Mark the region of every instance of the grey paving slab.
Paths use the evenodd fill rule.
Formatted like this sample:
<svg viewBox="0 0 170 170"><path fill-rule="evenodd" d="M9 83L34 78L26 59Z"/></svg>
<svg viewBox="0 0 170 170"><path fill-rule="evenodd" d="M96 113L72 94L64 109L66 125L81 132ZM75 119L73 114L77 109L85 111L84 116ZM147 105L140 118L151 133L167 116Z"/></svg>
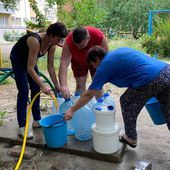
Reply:
<svg viewBox="0 0 170 170"><path fill-rule="evenodd" d="M28 147L28 145L25 149L25 151L23 157L23 158L27 159L31 159L32 158L36 155L36 151L37 149L33 147ZM13 146L10 151L10 155L16 157L20 157L20 153L21 153L22 146L16 145L17 146Z"/></svg>

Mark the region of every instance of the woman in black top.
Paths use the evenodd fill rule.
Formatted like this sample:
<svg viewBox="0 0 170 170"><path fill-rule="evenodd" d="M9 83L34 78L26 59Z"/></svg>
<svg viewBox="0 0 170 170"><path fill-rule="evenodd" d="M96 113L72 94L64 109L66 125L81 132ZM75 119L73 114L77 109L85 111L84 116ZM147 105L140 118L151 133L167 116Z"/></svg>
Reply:
<svg viewBox="0 0 170 170"><path fill-rule="evenodd" d="M17 116L19 128L18 129L18 135L23 137L25 128L26 120L27 104L29 87L31 91L31 99L42 89L43 92L48 95L50 94L51 88L44 83L38 75L37 59L47 53L47 65L49 74L54 85L56 91L59 91L59 86L57 78L54 67L54 54L56 49L56 45L60 45L61 41L67 36L68 32L64 24L59 22L55 22L57 23L52 24L48 27L46 32L40 33L29 33L20 38L17 42L12 49L10 56L11 62L15 77L16 85L18 90L17 101ZM40 111L40 96L35 101L32 108L33 119L34 119L33 123L33 127L40 127L38 122L41 118ZM33 138L32 132L29 129L28 133L27 138Z"/></svg>

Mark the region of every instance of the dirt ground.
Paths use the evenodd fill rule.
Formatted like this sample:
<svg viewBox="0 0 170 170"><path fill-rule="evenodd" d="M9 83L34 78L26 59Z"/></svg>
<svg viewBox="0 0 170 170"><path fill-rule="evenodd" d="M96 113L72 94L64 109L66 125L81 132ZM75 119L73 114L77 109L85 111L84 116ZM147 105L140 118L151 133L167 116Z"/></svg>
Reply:
<svg viewBox="0 0 170 170"><path fill-rule="evenodd" d="M159 126L155 126L151 120L145 109L144 108L139 116L137 125L138 135L138 145L136 149L130 149L125 153L123 161L121 164L117 164L106 162L99 161L68 154L60 153L38 150L38 156L36 156L30 160L24 160L21 169L28 170L83 170L89 170L93 169L104 170L128 170L133 169L134 165L139 161L145 160L152 163L153 170L170 170L170 133L167 129L165 125ZM11 79L12 83L4 85L0 85L0 111L5 111L6 113L4 121L7 123L12 120L16 117L16 97L17 93L15 85ZM16 162L16 158L9 156L9 150L10 146L5 143L0 143L0 170L12 170ZM117 109L116 114L116 120L120 125L123 129L123 123L121 114L120 110L119 99L120 95L124 92L125 89L120 89L112 85L108 85L104 88L112 90L112 96L115 101ZM41 105L43 107L47 106L50 110L51 108L52 100L44 95L40 98L42 99ZM70 83L72 87L71 90L73 92L75 82L71 81Z"/></svg>

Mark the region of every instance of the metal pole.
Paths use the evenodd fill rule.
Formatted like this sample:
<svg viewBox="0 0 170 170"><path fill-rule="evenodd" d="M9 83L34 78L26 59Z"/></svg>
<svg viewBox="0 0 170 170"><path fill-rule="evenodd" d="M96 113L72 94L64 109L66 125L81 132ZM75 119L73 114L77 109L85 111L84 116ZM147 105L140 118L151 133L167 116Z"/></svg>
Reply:
<svg viewBox="0 0 170 170"><path fill-rule="evenodd" d="M152 11L149 11L148 22L148 34L151 35L152 33Z"/></svg>

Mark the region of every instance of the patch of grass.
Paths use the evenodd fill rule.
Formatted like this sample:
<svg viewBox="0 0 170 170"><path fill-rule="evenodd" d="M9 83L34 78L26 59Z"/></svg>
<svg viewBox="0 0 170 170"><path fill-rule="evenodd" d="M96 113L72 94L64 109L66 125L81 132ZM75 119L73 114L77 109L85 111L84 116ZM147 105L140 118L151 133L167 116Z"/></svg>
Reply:
<svg viewBox="0 0 170 170"><path fill-rule="evenodd" d="M138 40L132 39L115 39L117 40L113 40L109 41L109 49L111 50L121 47L126 47L135 48L133 49L139 50L145 52L146 52L141 46L141 41L139 38Z"/></svg>
<svg viewBox="0 0 170 170"><path fill-rule="evenodd" d="M5 79L4 81L0 83L0 85L4 85L11 84L13 82L9 79Z"/></svg>
<svg viewBox="0 0 170 170"><path fill-rule="evenodd" d="M42 57L38 60L38 66L40 71L43 71L47 72L47 55L46 55ZM56 70L60 69L59 68L61 54L62 48L58 47L56 50L54 58L54 62L55 64L54 65Z"/></svg>
<svg viewBox="0 0 170 170"><path fill-rule="evenodd" d="M7 112L5 111L0 111L0 125L1 127L4 123L4 118Z"/></svg>
<svg viewBox="0 0 170 170"><path fill-rule="evenodd" d="M5 59L7 60L3 60L2 63L2 67L5 68L11 68L11 63L9 59Z"/></svg>

